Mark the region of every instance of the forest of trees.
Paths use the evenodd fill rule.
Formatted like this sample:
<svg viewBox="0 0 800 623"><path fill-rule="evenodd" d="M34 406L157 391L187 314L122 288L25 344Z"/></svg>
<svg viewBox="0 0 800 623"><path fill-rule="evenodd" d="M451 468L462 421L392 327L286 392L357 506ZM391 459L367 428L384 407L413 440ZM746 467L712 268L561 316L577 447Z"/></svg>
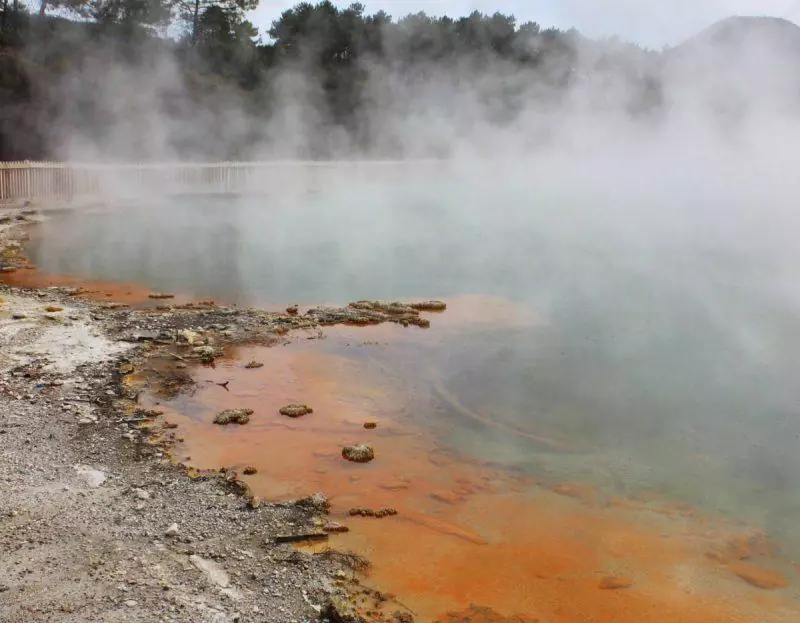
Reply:
<svg viewBox="0 0 800 623"><path fill-rule="evenodd" d="M267 32L260 33L245 17L259 0L41 0L39 6L27 7L16 0L0 1L0 160L58 158L58 148L73 134L101 145L113 124L136 123L136 94L152 81L162 80L155 105L161 117L185 122L161 139L172 153L189 158L248 158L250 145L264 141L257 122L275 113L276 84L284 67L312 76L319 91L318 116L354 138L357 144L368 147L374 133L364 124L363 108L371 104L366 67L381 67L416 79L431 71L455 69L474 75L499 62L536 79L552 97L580 78L576 50L592 50L590 71L602 75L613 72L631 85L628 106L636 114L658 105L658 86L649 69L650 53L615 41L592 43L573 30L544 29L534 22L519 24L511 15L474 13L463 18L430 17L421 12L395 20L382 11L370 15L361 3L339 8L329 1L299 4L283 12ZM133 78L120 76L120 68L135 69L143 88L132 87L122 102L107 95L115 89L130 89ZM126 157L146 157L153 147L130 140ZM231 130L231 105L247 118L249 127ZM159 72L165 58L170 61L171 73L166 78ZM324 149L313 149L304 156L325 157ZM200 127L186 132L185 125L195 119ZM223 133L228 140L214 140Z"/></svg>

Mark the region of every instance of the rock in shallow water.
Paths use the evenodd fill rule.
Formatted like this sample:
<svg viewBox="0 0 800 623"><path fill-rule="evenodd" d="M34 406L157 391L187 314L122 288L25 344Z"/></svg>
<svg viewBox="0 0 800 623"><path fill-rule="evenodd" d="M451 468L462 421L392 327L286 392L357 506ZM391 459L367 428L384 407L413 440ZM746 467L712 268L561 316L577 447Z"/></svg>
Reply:
<svg viewBox="0 0 800 623"><path fill-rule="evenodd" d="M626 589L632 586L633 582L629 578L613 576L604 576L599 583L599 588L605 590L613 590Z"/></svg>
<svg viewBox="0 0 800 623"><path fill-rule="evenodd" d="M214 419L214 424L225 425L233 423L242 424L246 424L249 420L250 416L255 412L251 409L227 409L217 414Z"/></svg>
<svg viewBox="0 0 800 623"><path fill-rule="evenodd" d="M328 512L331 505L329 500L325 494L321 492L315 492L315 493L307 497L299 499L295 503L296 505L311 508L321 512Z"/></svg>
<svg viewBox="0 0 800 623"><path fill-rule="evenodd" d="M364 463L372 461L375 456L374 450L371 446L364 444L357 444L350 446L345 446L342 450L342 457L353 462Z"/></svg>
<svg viewBox="0 0 800 623"><path fill-rule="evenodd" d="M306 405L302 404L290 404L280 408L279 412L283 415L294 418L300 417L308 414L313 413L313 409Z"/></svg>

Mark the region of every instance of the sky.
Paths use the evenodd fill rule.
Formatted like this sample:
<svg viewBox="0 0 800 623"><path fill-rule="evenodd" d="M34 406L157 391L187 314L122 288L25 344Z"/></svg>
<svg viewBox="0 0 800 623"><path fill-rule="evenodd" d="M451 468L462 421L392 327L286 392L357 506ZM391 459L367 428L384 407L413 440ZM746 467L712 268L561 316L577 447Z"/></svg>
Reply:
<svg viewBox="0 0 800 623"><path fill-rule="evenodd" d="M764 15L782 17L800 24L800 0L361 0L369 14L382 9L396 19L408 14L423 11L432 15L464 16L475 10L485 13L501 12L514 15L519 22L535 21L545 27L553 26L564 29L574 27L589 37L606 37L615 36L654 49L676 44L692 36L718 20L733 15ZM297 4L300 0L261 0L259 8L250 13L250 18L265 38L272 21L284 10ZM333 1L338 6L345 7L352 3L348 1Z"/></svg>

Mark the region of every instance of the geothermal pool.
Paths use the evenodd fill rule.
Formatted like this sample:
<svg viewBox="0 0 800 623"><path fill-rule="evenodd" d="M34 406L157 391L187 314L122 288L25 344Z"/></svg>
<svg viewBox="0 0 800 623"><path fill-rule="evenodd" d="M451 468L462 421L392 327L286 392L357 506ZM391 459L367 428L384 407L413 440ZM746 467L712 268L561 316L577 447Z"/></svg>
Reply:
<svg viewBox="0 0 800 623"><path fill-rule="evenodd" d="M792 242L776 227L742 238L752 221L705 212L700 228L684 209L641 212L601 195L592 206L552 193L522 193L519 188L463 187L427 182L425 188L380 186L268 198L178 198L101 211L57 213L36 230L27 252L41 273L138 283L155 290L269 308L371 299L443 299L449 310L431 316L429 330L402 327L332 328L321 341L298 336L285 348L242 348L215 369L196 369L197 380L232 380L227 394L211 383L166 405L185 433L184 453L200 467L255 463L260 469L251 486L266 497L289 498L321 489L332 495L335 513L369 502L399 507L399 518L350 521L351 531L333 542L375 557L374 582L401 596L426 621L474 603L552 621L668 621L795 620L799 609L794 562L800 555L800 424L799 409L800 318L792 285ZM250 404L266 413L239 432L210 425L215 409ZM379 457L367 466L342 465L336 449L352 440L370 440ZM740 563L777 575L789 585L769 591L741 578ZM294 400L313 404L316 414L296 423L272 415L279 405ZM634 585L621 591L597 591L598 579L608 575L630 577ZM729 556L731 543L744 539L753 552ZM265 367L244 371L243 363L257 357ZM378 421L376 432L362 430L363 421Z"/></svg>

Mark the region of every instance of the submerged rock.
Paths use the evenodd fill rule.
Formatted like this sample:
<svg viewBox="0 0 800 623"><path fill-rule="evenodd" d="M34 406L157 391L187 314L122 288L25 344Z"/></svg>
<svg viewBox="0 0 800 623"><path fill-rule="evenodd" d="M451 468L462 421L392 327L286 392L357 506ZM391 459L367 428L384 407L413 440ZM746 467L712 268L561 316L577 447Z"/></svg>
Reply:
<svg viewBox="0 0 800 623"><path fill-rule="evenodd" d="M629 588L634 583L629 579L624 577L606 576L599 581L599 588L605 590L616 590Z"/></svg>
<svg viewBox="0 0 800 623"><path fill-rule="evenodd" d="M741 579L752 586L765 590L773 590L787 587L789 583L786 577L778 571L759 567L755 565L743 563L737 563L731 566L731 570Z"/></svg>
<svg viewBox="0 0 800 623"><path fill-rule="evenodd" d="M467 622L482 623L539 623L540 619L532 616L519 614L513 615L507 617L501 614L489 607L472 604L466 609L459 611L451 611L446 613L437 620L437 623L463 623Z"/></svg>
<svg viewBox="0 0 800 623"><path fill-rule="evenodd" d="M255 369L263 367L264 365L263 363L253 360L251 361L245 365L245 368L250 369Z"/></svg>
<svg viewBox="0 0 800 623"><path fill-rule="evenodd" d="M295 418L303 416L308 414L313 413L313 409L308 406L304 404L290 404L280 408L279 412L283 415L288 417Z"/></svg>
<svg viewBox="0 0 800 623"><path fill-rule="evenodd" d="M374 459L375 455L374 449L370 446L365 444L358 444L350 446L345 446L342 450L342 457L352 462L364 463L372 461Z"/></svg>
<svg viewBox="0 0 800 623"><path fill-rule="evenodd" d="M255 412L251 409L226 409L217 414L214 419L215 424L223 425L232 424L230 423L244 424L248 423L250 416Z"/></svg>

